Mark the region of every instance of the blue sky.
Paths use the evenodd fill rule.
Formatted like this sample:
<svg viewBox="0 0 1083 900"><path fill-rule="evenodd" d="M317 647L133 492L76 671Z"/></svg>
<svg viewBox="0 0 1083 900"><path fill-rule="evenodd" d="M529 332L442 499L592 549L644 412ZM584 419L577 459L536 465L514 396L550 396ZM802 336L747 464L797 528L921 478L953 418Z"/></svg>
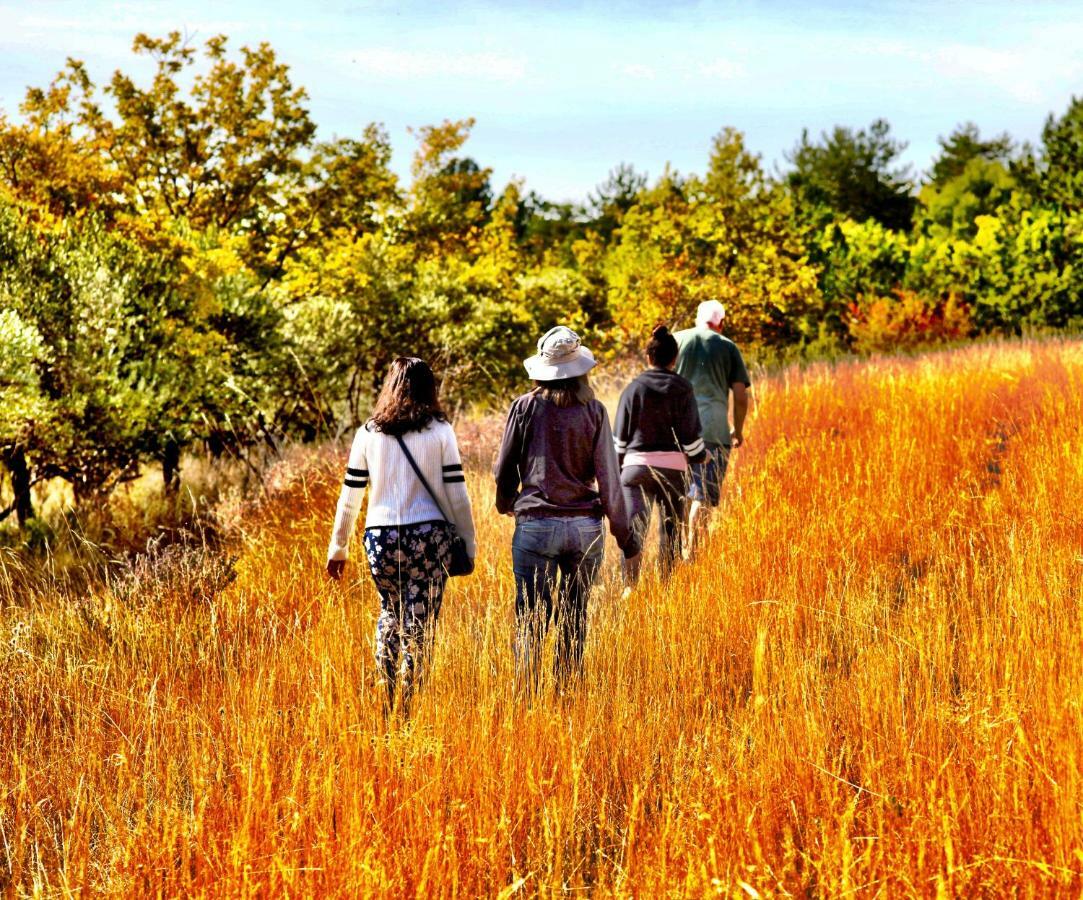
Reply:
<svg viewBox="0 0 1083 900"><path fill-rule="evenodd" d="M177 28L200 40L222 31L237 45L268 40L310 95L310 109L323 137L357 135L368 121L383 122L393 138L396 170L407 173L413 142L406 128L471 115L478 120L467 151L493 170L496 188L515 175L550 200L581 199L623 160L656 177L668 161L679 171L703 171L711 137L727 124L740 129L769 166L781 165L804 127L814 135L838 123L861 128L879 116L889 120L897 137L909 141L906 158L918 171L928 166L939 136L968 119L989 133L1006 130L1019 139L1037 140L1048 112L1063 113L1073 92L1083 94L1083 4L1049 0L850 3L836 2L569 2L258 2L253 0L105 2L97 0L0 0L0 109L13 115L28 84L46 84L68 56L83 59L99 84L117 67L139 72L129 47L136 31L161 34Z"/></svg>

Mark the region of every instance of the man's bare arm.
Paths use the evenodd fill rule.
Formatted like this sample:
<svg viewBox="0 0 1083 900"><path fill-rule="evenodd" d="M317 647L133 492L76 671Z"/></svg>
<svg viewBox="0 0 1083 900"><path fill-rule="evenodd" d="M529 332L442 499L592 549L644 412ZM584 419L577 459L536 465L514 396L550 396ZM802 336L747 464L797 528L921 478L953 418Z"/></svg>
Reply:
<svg viewBox="0 0 1083 900"><path fill-rule="evenodd" d="M733 396L733 426L732 440L734 448L739 447L744 443L743 429L749 405L749 393L747 384L737 382L731 385Z"/></svg>

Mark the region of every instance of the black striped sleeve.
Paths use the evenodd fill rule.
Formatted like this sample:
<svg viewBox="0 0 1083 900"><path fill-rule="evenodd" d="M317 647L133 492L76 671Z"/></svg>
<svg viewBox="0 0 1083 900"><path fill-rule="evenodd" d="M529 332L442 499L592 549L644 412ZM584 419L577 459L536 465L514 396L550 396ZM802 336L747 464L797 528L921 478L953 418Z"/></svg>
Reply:
<svg viewBox="0 0 1083 900"><path fill-rule="evenodd" d="M442 466L443 480L444 484L459 483L465 483L465 478L461 463L456 464L446 465Z"/></svg>
<svg viewBox="0 0 1083 900"><path fill-rule="evenodd" d="M356 488L363 488L367 486L369 479L369 473L367 469L347 467L344 483L347 487Z"/></svg>
<svg viewBox="0 0 1083 900"><path fill-rule="evenodd" d="M698 437L688 444L681 444L682 448L686 455L691 456L697 456L705 450L705 444L702 438Z"/></svg>

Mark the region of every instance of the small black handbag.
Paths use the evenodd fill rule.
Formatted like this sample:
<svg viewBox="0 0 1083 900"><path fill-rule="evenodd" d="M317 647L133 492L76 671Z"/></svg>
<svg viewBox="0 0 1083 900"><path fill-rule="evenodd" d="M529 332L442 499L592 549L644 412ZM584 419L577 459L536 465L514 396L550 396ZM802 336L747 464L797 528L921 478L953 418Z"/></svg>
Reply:
<svg viewBox="0 0 1083 900"><path fill-rule="evenodd" d="M458 534L454 525L443 510L431 487L420 470L401 436L395 436L406 458L417 477L437 507L445 521L450 525L453 533L451 544L451 557L447 570L447 574L452 577L468 575L474 571L474 562L468 554L464 539Z"/></svg>

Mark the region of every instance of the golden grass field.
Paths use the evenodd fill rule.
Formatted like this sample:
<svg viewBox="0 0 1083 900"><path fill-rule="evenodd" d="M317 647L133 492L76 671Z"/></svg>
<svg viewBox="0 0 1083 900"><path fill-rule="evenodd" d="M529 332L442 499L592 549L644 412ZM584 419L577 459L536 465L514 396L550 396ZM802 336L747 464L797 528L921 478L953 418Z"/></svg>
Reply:
<svg viewBox="0 0 1083 900"><path fill-rule="evenodd" d="M701 558L663 586L650 576L622 603L613 545L607 552L607 578L592 599L585 682L568 697L545 690L531 707L516 701L512 688L511 521L492 513L492 428L461 422L481 547L478 572L448 589L429 677L409 724L384 727L370 648L377 603L366 572L352 563L342 586L327 581L322 565L344 458L325 452L279 476L273 497L244 521L235 583L213 594L214 578L180 567L77 597L26 588L14 556L1 557L3 742L0 748L0 878L11 892L194 896L870 896L1081 895L1083 880L1083 343L1063 341L978 346L929 356L793 369L755 385L756 407L729 478L724 516Z"/></svg>

